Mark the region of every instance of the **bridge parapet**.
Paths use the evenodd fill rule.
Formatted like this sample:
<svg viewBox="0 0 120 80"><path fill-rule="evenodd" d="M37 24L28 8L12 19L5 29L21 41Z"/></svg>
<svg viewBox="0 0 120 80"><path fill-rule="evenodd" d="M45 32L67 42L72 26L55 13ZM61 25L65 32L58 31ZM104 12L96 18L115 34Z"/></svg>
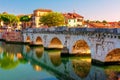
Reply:
<svg viewBox="0 0 120 80"><path fill-rule="evenodd" d="M51 28L53 29L49 28L31 28L23 30L23 33L32 33L30 32L37 33L62 33L60 34L69 33L67 34L72 33L90 33L88 32L93 33L104 33L109 34L107 33L112 34L120 34L120 29L118 28L111 29L103 28L62 28L64 29L60 28L61 29L57 28Z"/></svg>

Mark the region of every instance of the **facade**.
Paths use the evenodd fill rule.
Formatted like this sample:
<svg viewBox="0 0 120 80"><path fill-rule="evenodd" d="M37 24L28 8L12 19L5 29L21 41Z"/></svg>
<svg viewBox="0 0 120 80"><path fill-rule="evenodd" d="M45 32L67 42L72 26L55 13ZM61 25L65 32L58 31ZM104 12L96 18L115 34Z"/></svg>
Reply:
<svg viewBox="0 0 120 80"><path fill-rule="evenodd" d="M41 16L46 15L48 13L52 12L52 10L48 9L37 9L33 11L32 21L33 25L34 26L38 28L39 27L42 25L39 20L40 20Z"/></svg>
<svg viewBox="0 0 120 80"><path fill-rule="evenodd" d="M0 20L0 27L4 25L2 20L1 22Z"/></svg>
<svg viewBox="0 0 120 80"><path fill-rule="evenodd" d="M27 26L31 26L33 28L38 28L42 26L44 26L40 23L40 19L42 15L43 16L51 12L54 12L52 10L48 9L37 9L33 11L33 14L30 14L26 15L31 17L31 21L30 21L26 23L22 22L21 25L22 23L24 27L27 28ZM74 12L75 13L67 13L63 14L63 15L65 19L65 25L63 26L74 27L81 27L83 25L84 21L84 17Z"/></svg>
<svg viewBox="0 0 120 80"><path fill-rule="evenodd" d="M81 27L82 26L84 21L84 17L74 12L75 13L66 13L62 15L65 17L65 22L66 26L73 27Z"/></svg>

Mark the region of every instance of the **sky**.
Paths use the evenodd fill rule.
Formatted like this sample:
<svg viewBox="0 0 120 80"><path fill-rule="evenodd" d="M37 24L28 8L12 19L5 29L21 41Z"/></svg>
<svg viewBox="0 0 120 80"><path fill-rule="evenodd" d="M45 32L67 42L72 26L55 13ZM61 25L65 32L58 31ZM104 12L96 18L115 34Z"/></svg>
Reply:
<svg viewBox="0 0 120 80"><path fill-rule="evenodd" d="M71 12L75 12L79 14L84 17L85 20L98 20L103 21L101 20L114 21L120 21L120 0L0 0L0 13L5 12L7 12L11 14L17 14L15 15L24 14L29 14L33 13L33 10L40 8L46 9L50 9L56 12L60 12L64 13Z"/></svg>

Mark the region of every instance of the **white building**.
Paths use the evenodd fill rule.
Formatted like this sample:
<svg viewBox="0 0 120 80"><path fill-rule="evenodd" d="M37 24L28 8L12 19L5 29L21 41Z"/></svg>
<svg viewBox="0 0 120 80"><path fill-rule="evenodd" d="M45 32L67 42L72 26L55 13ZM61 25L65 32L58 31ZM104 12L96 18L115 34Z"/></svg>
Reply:
<svg viewBox="0 0 120 80"><path fill-rule="evenodd" d="M82 26L84 21L84 17L74 12L75 13L66 13L62 15L65 17L65 22L66 26L73 27L78 27Z"/></svg>

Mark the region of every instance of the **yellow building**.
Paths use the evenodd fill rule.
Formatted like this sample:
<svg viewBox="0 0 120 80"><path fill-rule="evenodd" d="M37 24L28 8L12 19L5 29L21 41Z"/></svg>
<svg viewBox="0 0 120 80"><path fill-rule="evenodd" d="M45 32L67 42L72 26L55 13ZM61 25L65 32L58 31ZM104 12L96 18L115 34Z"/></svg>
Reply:
<svg viewBox="0 0 120 80"><path fill-rule="evenodd" d="M42 16L48 13L52 12L52 10L48 9L37 9L33 11L32 22L34 27L35 26L37 28L41 26L41 24L39 20L40 20L41 16Z"/></svg>
<svg viewBox="0 0 120 80"><path fill-rule="evenodd" d="M2 20L1 22L0 20L0 27L4 25Z"/></svg>

